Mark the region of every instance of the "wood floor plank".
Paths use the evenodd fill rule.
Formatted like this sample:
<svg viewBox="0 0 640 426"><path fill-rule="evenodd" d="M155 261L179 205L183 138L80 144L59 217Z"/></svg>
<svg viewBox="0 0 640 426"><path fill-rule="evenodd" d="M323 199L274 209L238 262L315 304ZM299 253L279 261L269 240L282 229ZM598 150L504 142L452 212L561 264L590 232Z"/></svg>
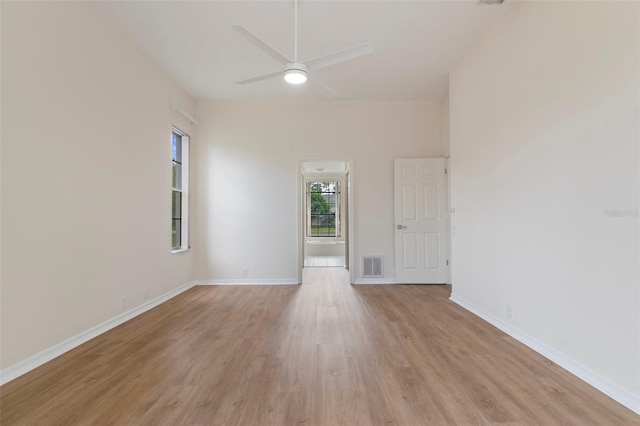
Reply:
<svg viewBox="0 0 640 426"><path fill-rule="evenodd" d="M0 388L0 424L5 425L458 425L640 425L640 417L500 331L449 301L451 286L380 285L351 286L343 268L307 268L302 286L244 286L196 287L73 350Z"/></svg>

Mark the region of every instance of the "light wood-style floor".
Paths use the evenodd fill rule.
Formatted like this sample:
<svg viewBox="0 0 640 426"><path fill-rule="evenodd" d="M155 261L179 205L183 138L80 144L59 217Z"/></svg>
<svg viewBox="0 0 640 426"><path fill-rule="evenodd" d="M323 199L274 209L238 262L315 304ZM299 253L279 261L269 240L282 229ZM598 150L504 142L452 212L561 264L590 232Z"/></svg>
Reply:
<svg viewBox="0 0 640 426"><path fill-rule="evenodd" d="M607 425L640 424L640 417L448 300L451 287L395 285L350 286L343 268L308 268L303 286L241 286L197 287L66 354L1 388L1 425L395 425L472 425L476 424L543 425Z"/></svg>
<svg viewBox="0 0 640 426"><path fill-rule="evenodd" d="M345 256L306 256L304 260L304 267L345 267Z"/></svg>

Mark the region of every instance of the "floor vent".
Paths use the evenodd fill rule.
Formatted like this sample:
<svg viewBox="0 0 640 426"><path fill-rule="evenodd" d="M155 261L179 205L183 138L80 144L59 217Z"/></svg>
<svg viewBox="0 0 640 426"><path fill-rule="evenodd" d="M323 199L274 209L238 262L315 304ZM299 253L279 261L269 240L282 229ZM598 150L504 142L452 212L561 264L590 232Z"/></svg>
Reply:
<svg viewBox="0 0 640 426"><path fill-rule="evenodd" d="M383 277L383 256L362 256L362 278L374 278Z"/></svg>

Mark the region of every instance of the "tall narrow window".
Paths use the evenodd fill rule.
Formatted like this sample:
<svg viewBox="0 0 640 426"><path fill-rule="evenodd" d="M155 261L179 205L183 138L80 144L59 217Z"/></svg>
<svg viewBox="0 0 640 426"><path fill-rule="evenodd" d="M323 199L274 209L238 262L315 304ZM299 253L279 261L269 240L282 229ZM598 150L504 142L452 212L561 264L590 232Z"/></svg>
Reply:
<svg viewBox="0 0 640 426"><path fill-rule="evenodd" d="M173 171L172 180L172 225L171 229L172 251L182 251L188 249L188 210L189 164L189 137L185 134L176 128L172 129L172 167Z"/></svg>
<svg viewBox="0 0 640 426"><path fill-rule="evenodd" d="M340 182L336 181L312 181L307 183L307 194L308 216L307 237L340 237Z"/></svg>

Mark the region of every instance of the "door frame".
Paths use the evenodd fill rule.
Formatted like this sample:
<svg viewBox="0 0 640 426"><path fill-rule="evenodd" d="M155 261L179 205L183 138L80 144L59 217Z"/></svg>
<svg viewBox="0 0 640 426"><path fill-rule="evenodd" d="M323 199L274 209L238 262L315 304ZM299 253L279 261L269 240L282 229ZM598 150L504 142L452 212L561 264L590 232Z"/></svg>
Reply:
<svg viewBox="0 0 640 426"><path fill-rule="evenodd" d="M346 214L344 226L346 230L344 238L345 242L345 267L349 272L350 283L352 283L354 270L353 265L354 239L353 212L353 163L350 159L302 158L298 160L297 182L298 190L298 199L297 203L298 215L297 239L298 245L298 283L302 284L302 271L304 267L304 246L306 231L306 187L304 171L304 164L310 162L338 162L345 163L344 186L341 191L346 191L346 203L345 208Z"/></svg>
<svg viewBox="0 0 640 426"><path fill-rule="evenodd" d="M443 251L446 257L445 284L451 284L452 279L452 269L451 252L452 241L451 214L452 212L450 196L450 180L451 176L450 163L450 156L440 156L436 157L400 157L394 158L394 176L395 174L395 160L428 159L439 159L443 160L444 168L444 185L443 190L444 194L444 210L445 228L442 234L445 238ZM397 251L395 245L395 235L394 237L394 279L397 283ZM395 188L395 177L394 179L394 221L397 222L395 215L395 202L396 197Z"/></svg>
<svg viewBox="0 0 640 426"><path fill-rule="evenodd" d="M447 254L449 262L447 270L447 284L452 284L452 214L450 188L451 175L450 158L449 156L445 156L445 177L445 187L446 211L447 223L446 228L447 242Z"/></svg>

